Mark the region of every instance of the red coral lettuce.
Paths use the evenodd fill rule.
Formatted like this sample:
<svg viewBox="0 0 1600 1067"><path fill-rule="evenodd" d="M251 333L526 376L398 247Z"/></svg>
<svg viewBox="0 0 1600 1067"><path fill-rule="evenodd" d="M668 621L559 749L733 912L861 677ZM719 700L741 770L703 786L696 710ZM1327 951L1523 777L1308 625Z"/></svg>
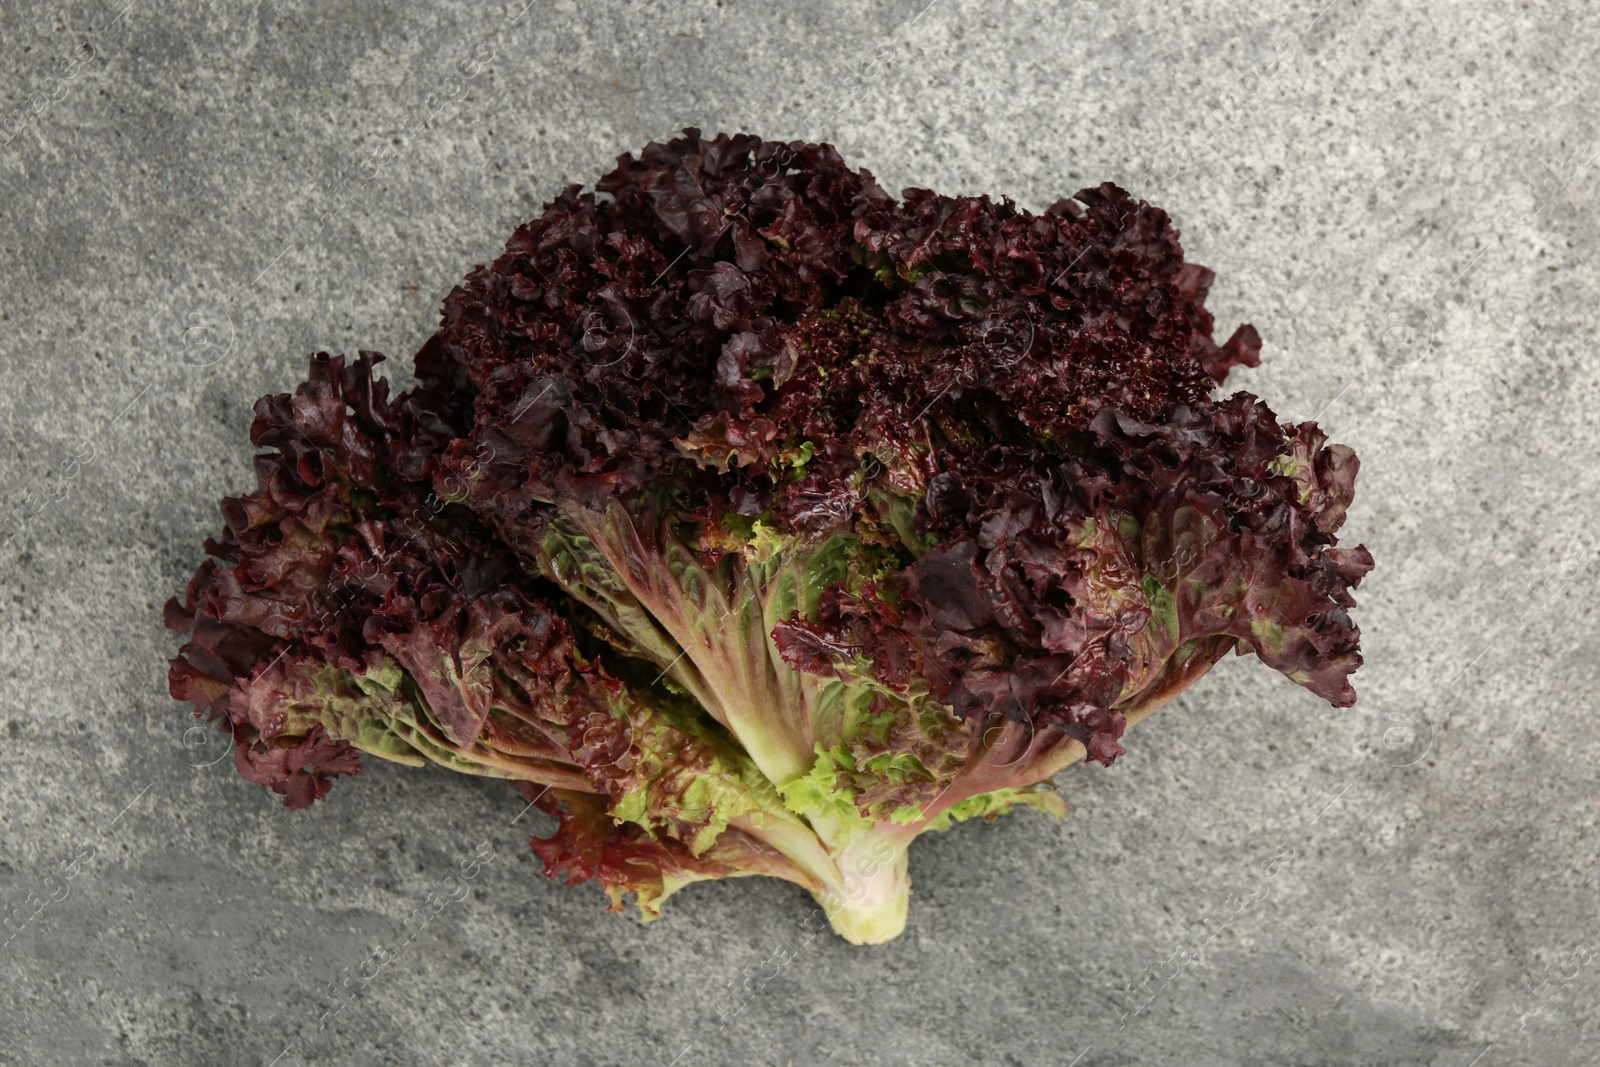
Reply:
<svg viewBox="0 0 1600 1067"><path fill-rule="evenodd" d="M369 352L352 361L319 353L299 390L257 402L258 490L223 502L224 531L166 621L191 637L171 667L171 689L233 734L239 771L305 807L368 756L507 778L560 823L536 848L553 878L600 881L616 908L630 892L647 917L679 886L705 878L770 873L811 889L846 938L876 942L898 934L907 913L906 847L918 833L1024 804L1059 811L1048 778L1071 761L1116 759L1124 732L1230 652L1250 653L1335 705L1349 705L1359 657L1350 590L1372 565L1366 550L1334 547L1355 486L1356 457L1309 425L1284 425L1255 397L1211 395L1233 366L1257 364L1261 339L1246 325L1219 346L1203 303L1212 272L1186 262L1166 214L1107 183L1032 215L1009 202L908 190L897 201L828 146L689 132L621 160L590 192L571 186L445 299L442 326L415 357L418 387L392 400Z"/></svg>

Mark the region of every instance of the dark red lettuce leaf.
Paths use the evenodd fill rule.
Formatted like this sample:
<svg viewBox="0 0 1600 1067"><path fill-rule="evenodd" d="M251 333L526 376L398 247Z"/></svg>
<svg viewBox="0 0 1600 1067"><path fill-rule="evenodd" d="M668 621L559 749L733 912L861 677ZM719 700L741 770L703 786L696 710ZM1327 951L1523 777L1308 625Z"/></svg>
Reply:
<svg viewBox="0 0 1600 1067"><path fill-rule="evenodd" d="M1347 449L1327 448L1313 426L1281 427L1264 404L1242 393L1226 401L1181 407L1164 423L1144 423L1108 408L1092 421L1076 455L1046 456L996 446L948 456L951 469L934 477L922 505L922 523L940 542L895 578L893 603L830 596L817 619L792 618L775 631L780 651L799 669L822 674L859 655L872 660L884 684L903 685L908 662L959 715L985 721L998 717L1060 727L1084 742L1091 758L1108 763L1119 753L1125 714L1144 693L1166 693L1162 667L1186 642L1231 637L1287 676L1341 707L1355 699L1347 678L1360 664L1350 590L1372 565L1366 549L1338 550L1333 536L1351 499L1357 462ZM1234 644L1211 641L1205 651L1213 662ZM1191 680L1195 663L1187 656L1172 668Z"/></svg>
<svg viewBox="0 0 1600 1067"><path fill-rule="evenodd" d="M357 771L360 758L350 745L314 725L300 733L281 734L258 709L267 689L279 704L295 695L278 683L260 684L264 671L301 684L304 672L324 667L362 674L383 651L405 668L449 741L463 744L483 731L495 682L513 666L520 678L567 673L572 646L565 623L531 595L534 586L468 510L435 494L415 441L448 432L453 414L426 392L412 393L398 405L388 403L385 384L371 373L380 356L365 352L354 362L319 354L308 379L294 395L260 400L251 440L274 450L257 456L258 491L223 501L224 532L189 585L183 604L168 602L167 625L191 636L169 670L172 694L194 703L234 737L241 772L301 807L326 793L332 778Z"/></svg>
<svg viewBox="0 0 1600 1067"><path fill-rule="evenodd" d="M598 508L666 479L685 486L688 511L753 515L769 507L792 527L819 533L851 522L863 499L862 458L876 457L874 480L903 492L919 491L942 467L942 448L973 436L1026 449L1085 427L1103 408L1158 422L1178 405L1198 403L1228 363L1251 360L1258 343L1248 328L1219 350L1203 307L1204 277L1186 264L1167 215L1107 183L1044 215L1029 215L1009 203L911 190L895 202L864 172L847 169L832 148L724 135L708 141L691 129L685 137L624 158L591 194L571 187L514 235L500 259L474 273L446 299L443 327L418 355L418 374L434 391L473 394L477 413L465 452L496 457L497 470L475 484L511 522L536 523L545 504L567 502ZM806 444L809 462L774 470L773 457ZM703 463L725 472L731 456L735 469L718 478L696 477Z"/></svg>
<svg viewBox="0 0 1600 1067"><path fill-rule="evenodd" d="M586 793L544 788L528 782L516 786L528 801L559 821L556 830L547 837L532 836L529 844L543 862L545 876L569 886L595 880L610 900L608 911L622 912L628 897L646 919L658 917L661 903L674 892L695 881L761 874L781 877L806 885L810 877L793 866L787 858L740 828L725 829L712 847L697 855L679 839L646 833L639 826L614 820L604 799Z"/></svg>

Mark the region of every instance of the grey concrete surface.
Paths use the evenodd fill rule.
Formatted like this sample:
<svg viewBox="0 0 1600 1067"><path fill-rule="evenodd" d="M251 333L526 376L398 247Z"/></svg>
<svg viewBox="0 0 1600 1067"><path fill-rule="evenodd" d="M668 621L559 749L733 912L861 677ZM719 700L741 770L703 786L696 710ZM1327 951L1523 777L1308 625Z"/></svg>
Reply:
<svg viewBox="0 0 1600 1067"><path fill-rule="evenodd" d="M1600 16L1591 4L1341 0L1104 4L811 0L783 4L362 0L4 2L0 7L0 677L0 898L13 918L0 954L0 1064L1102 1065L1567 1065L1600 1062L1597 609L1600 283L1595 192ZM299 381L311 350L381 349L399 380L450 286L565 183L592 181L617 154L687 125L829 139L887 186L1008 194L1030 209L1108 178L1171 210L1193 258L1216 268L1219 330L1251 320L1266 338L1265 366L1239 378L1287 417L1316 417L1364 460L1348 533L1377 556L1358 609L1368 657L1356 709L1333 711L1252 660L1230 660L1136 732L1121 763L1060 776L1072 813L1059 825L1028 812L919 841L910 927L898 942L867 950L797 932L804 894L764 879L691 887L649 928L603 912L596 890L547 884L525 842L534 821L501 783L375 765L308 812L287 814L236 773L163 690L171 641L158 610L197 564L221 495L250 487L249 404ZM408 918L483 841L494 850L471 890L413 934Z"/></svg>

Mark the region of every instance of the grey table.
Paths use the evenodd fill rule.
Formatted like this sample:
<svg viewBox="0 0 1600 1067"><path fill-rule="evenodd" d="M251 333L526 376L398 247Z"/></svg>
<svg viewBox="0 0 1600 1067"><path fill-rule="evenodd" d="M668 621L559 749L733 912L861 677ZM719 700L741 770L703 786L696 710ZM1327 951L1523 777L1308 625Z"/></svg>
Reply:
<svg viewBox="0 0 1600 1067"><path fill-rule="evenodd" d="M1323 0L1210 3L584 3L69 0L0 7L0 632L0 899L28 916L0 951L0 1062L23 1064L458 1064L1567 1065L1600 1060L1596 710L1600 278L1595 269L1600 17L1590 5ZM1122 762L1059 776L1072 812L1060 825L1028 812L920 841L910 928L898 942L867 950L797 932L804 894L765 879L693 887L649 928L603 912L597 891L547 884L525 840L538 825L502 783L374 765L308 813L284 813L166 695L161 604L193 570L222 494L250 488L249 404L299 381L310 351L384 350L399 382L450 286L565 184L592 181L616 155L685 125L829 140L888 187L1009 195L1029 209L1110 178L1172 211L1192 258L1216 268L1219 332L1250 320L1266 339L1265 365L1236 379L1290 418L1316 417L1364 460L1349 532L1378 558L1358 609L1367 656L1357 708L1336 712L1253 661L1228 661L1132 735ZM407 918L482 841L493 850L471 892L419 929Z"/></svg>

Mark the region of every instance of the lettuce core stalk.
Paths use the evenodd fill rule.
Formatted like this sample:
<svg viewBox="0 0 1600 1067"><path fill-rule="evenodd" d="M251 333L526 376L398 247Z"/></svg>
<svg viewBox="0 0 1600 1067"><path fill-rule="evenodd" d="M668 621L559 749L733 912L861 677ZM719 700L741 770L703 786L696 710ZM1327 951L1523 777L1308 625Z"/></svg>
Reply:
<svg viewBox="0 0 1600 1067"><path fill-rule="evenodd" d="M315 356L303 385L255 404L256 492L222 501L224 528L166 622L190 637L170 666L170 690L233 735L238 771L305 808L368 757L506 779L559 825L532 843L552 879L598 882L618 912L630 898L645 920L692 881L762 874L811 891L845 939L864 945L894 938L908 919L910 845L919 834L1024 806L1063 815L1050 776L1080 760L1111 764L1126 729L1170 700L1229 652L1254 656L1339 707L1354 702L1349 676L1361 663L1351 590L1373 564L1365 548L1336 548L1359 464L1310 423L1286 425L1251 395L1211 396L1234 365L1257 365L1261 339L1246 325L1218 346L1204 301L1213 274L1185 260L1166 214L1106 183L1033 215L1002 201L909 189L896 201L827 146L692 131L620 161L590 192L571 186L445 299L441 329L415 355L417 386L392 400L373 353Z"/></svg>

